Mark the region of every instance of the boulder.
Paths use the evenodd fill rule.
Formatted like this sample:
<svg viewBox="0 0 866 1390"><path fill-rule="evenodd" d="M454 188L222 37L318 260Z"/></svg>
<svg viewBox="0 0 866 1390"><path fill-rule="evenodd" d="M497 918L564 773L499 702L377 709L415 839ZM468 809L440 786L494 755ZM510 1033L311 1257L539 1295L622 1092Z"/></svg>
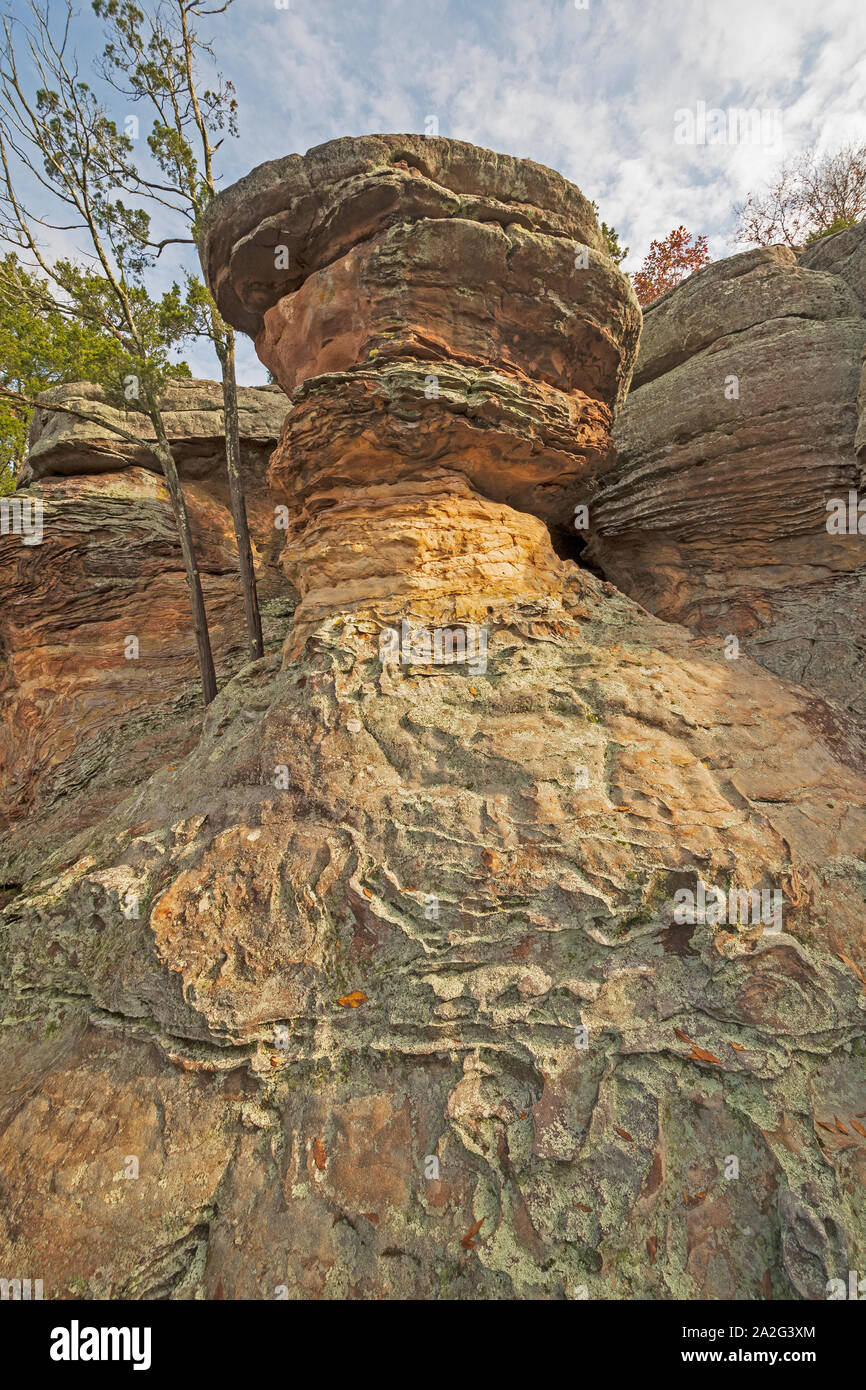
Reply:
<svg viewBox="0 0 866 1390"><path fill-rule="evenodd" d="M200 238L203 260L222 311L256 336L256 351L294 402L272 465L271 482L290 499L291 521L283 564L302 597L295 630L340 606L411 595L424 609L466 618L513 594L545 592L555 581L551 542L570 541L575 503L610 464L612 416L628 389L641 316L630 284L606 256L592 209L580 192L552 171L450 141L386 136L334 143L262 167L214 202ZM446 579L443 557L462 556ZM350 531L364 540L347 547Z"/></svg>
<svg viewBox="0 0 866 1390"><path fill-rule="evenodd" d="M403 134L337 139L300 154L263 163L221 195L203 216L198 246L205 272L224 317L254 338L261 331L265 310L301 286L307 277L339 260L355 247L400 224L456 220L510 227L577 241L600 253L605 247L591 204L577 188L554 171L529 160L513 158L460 141Z"/></svg>

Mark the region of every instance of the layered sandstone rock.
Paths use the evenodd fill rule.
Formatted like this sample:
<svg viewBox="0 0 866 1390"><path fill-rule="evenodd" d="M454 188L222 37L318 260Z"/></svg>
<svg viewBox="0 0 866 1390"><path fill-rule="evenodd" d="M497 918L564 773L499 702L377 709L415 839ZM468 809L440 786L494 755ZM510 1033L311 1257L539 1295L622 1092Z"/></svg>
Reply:
<svg viewBox="0 0 866 1390"><path fill-rule="evenodd" d="M0 949L7 1064L0 1104L0 1257L58 1296L212 1298L817 1298L866 1259L862 1110L866 784L859 727L820 699L663 621L553 552L546 526L554 422L562 500L581 496L608 457L606 428L633 352L630 293L608 264L557 289L560 319L588 360L534 376L528 350L509 358L501 334L528 282L506 278L478 324L486 264L453 267L450 319L438 290L425 302L428 236L407 231L453 200L462 214L496 196L505 237L510 207L539 216L556 177L467 147L378 136L269 166L217 200L208 228L210 276L225 311L258 331L294 398L271 477L291 503L285 563L304 596L286 644L226 682L188 753L154 775L17 889L5 908ZM407 317L394 326L401 352L371 362L363 333L319 370L335 308L321 274L337 282L363 240L384 242L399 225ZM382 646L385 626L484 628L483 660L430 662L421 643ZM239 252L268 216L310 273L276 292ZM713 890L735 905L753 889L779 895L772 915L676 913L675 898ZM568 229L517 223L555 265ZM365 304L347 296L342 321L375 320L379 280ZM426 149L427 171L391 173L412 150ZM303 323L307 347L270 326ZM593 329L591 319L602 292L610 314ZM620 366L596 375L617 342Z"/></svg>
<svg viewBox="0 0 866 1390"><path fill-rule="evenodd" d="M429 586L413 574L424 570L426 538L440 536L466 557L466 578L456 580L474 609L484 611L486 597L513 594L536 583L526 558L548 542L538 516L559 539L572 535L573 506L609 464L611 416L627 392L641 318L631 287L607 258L592 209L580 192L551 170L452 141L386 136L333 142L301 156L264 165L223 196L206 221L200 247L222 312L256 335L257 352L286 391L301 394L288 420L272 479L292 497L294 518L286 559L304 598L302 617L325 611L316 594L347 583L345 539L352 529L365 537L357 597ZM389 519L390 498L400 510L393 527Z"/></svg>
<svg viewBox="0 0 866 1390"><path fill-rule="evenodd" d="M866 223L817 243L799 255L781 246L747 252L707 267L658 300L645 314L641 350L631 393L617 424L618 459L593 503L589 558L623 589L658 615L720 638L735 634L755 658L773 671L838 700L862 717L866 712L862 672L866 623L866 533L828 534L828 501L863 495L863 365L866 348Z"/></svg>
<svg viewBox="0 0 866 1390"><path fill-rule="evenodd" d="M23 487L41 478L114 472L126 467L140 467L159 474L159 465L143 441L155 438L151 422L138 412L122 412L104 401L100 387L89 382L53 387L39 398L45 405L33 413L26 459L19 482ZM168 381L161 403L164 421L182 479L206 482L213 495L228 495L225 474L225 437L222 387L218 382L196 379ZM242 469L254 495L264 485L267 467L285 415L285 398L278 386L239 388L238 409ZM106 429L103 435L93 422L49 408L54 400L70 409L79 409L140 436L142 444L138 447Z"/></svg>
<svg viewBox="0 0 866 1390"><path fill-rule="evenodd" d="M206 275L224 315L251 336L259 335L264 313L285 295L301 287L306 279L392 227L434 221L470 221L576 240L601 253L605 247L590 203L577 188L554 171L533 162L495 153L464 142L406 134L337 139L306 152L262 164L220 196L218 207L205 217L200 246ZM286 256L274 255L277 248L285 248Z"/></svg>
<svg viewBox="0 0 866 1390"><path fill-rule="evenodd" d="M26 474L32 484L20 497L42 505L42 543L26 547L14 532L0 537L3 603L0 609L0 649L4 658L0 691L0 820L3 827L3 881L16 880L47 841L63 840L159 766L190 746L200 724L200 693L183 564L167 488L151 455L68 415L45 409L35 414ZM215 657L223 677L242 663L244 633L234 533L229 504L220 388L213 382L191 381L171 384L165 400L200 564ZM288 590L276 565L275 503L264 473L285 413L286 399L278 388L241 389L242 462L262 603L272 608ZM45 399L111 416L94 386L56 387Z"/></svg>

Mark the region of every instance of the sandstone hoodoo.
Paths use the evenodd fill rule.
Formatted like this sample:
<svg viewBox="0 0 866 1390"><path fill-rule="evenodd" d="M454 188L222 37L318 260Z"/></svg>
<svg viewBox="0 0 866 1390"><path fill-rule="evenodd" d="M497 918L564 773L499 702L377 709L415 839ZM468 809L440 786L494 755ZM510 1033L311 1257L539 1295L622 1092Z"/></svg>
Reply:
<svg viewBox="0 0 866 1390"><path fill-rule="evenodd" d="M866 1266L864 1100L866 809L862 726L818 696L659 618L567 557L570 519L614 469L610 430L628 387L640 317L628 284L604 254L589 203L554 172L455 142L383 136L346 140L263 166L215 201L203 231L202 258L224 314L247 332L291 400L269 471L271 495L287 517L281 563L302 598L283 643L224 683L190 746L168 758L8 894L0 939L6 1060L2 1085L0 1251L6 1264L44 1274L46 1296L258 1298L825 1298L828 1283Z"/></svg>
<svg viewBox="0 0 866 1390"><path fill-rule="evenodd" d="M302 595L301 620L371 600L410 598L426 612L439 605L443 618L483 614L492 602L549 590L553 574L549 535L573 538L573 507L610 463L612 414L628 389L641 316L630 284L607 259L592 209L578 190L550 170L456 142L401 136L337 141L302 156L262 166L214 204L202 235L202 257L223 312L255 335L257 352L289 395L298 391L272 469L272 481L291 497L292 526L285 559Z"/></svg>

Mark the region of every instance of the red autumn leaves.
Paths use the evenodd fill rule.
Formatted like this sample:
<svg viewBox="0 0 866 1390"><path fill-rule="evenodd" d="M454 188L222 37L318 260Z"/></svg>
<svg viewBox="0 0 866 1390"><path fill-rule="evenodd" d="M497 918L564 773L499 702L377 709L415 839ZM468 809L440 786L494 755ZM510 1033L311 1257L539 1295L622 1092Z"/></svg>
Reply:
<svg viewBox="0 0 866 1390"><path fill-rule="evenodd" d="M636 294L640 305L646 307L695 271L710 263L706 236L694 237L681 225L674 229L662 241L652 240L650 250L641 267L632 277Z"/></svg>

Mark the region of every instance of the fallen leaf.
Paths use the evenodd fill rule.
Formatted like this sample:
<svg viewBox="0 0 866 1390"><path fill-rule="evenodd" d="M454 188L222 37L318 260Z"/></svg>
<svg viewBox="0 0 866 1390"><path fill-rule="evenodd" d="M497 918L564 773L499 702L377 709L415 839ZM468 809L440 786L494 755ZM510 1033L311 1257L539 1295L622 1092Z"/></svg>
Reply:
<svg viewBox="0 0 866 1390"><path fill-rule="evenodd" d="M633 1138L627 1131L622 1128L618 1126L614 1126L617 1133L624 1139L629 1142L634 1142Z"/></svg>
<svg viewBox="0 0 866 1390"><path fill-rule="evenodd" d="M475 687L470 685L469 690L473 695L477 695L478 693L477 689Z"/></svg>
<svg viewBox="0 0 866 1390"><path fill-rule="evenodd" d="M695 1046L691 1038L690 1038L683 1032L677 1028L674 1028L674 1032L677 1038L691 1047Z"/></svg>
<svg viewBox="0 0 866 1390"><path fill-rule="evenodd" d="M322 1172L326 1166L326 1153L324 1147L319 1139L315 1137L312 1147L313 1157L317 1168Z"/></svg>
<svg viewBox="0 0 866 1390"><path fill-rule="evenodd" d="M817 1125L826 1130L832 1133L836 1133L835 1125L831 1125L827 1123L820 1121L816 1121Z"/></svg>
<svg viewBox="0 0 866 1390"><path fill-rule="evenodd" d="M363 890L364 894L370 899L371 899L373 895L371 891L365 887Z"/></svg>
<svg viewBox="0 0 866 1390"><path fill-rule="evenodd" d="M695 1194L694 1200L697 1201L702 1199L707 1196L707 1191L702 1191Z"/></svg>
<svg viewBox="0 0 866 1390"><path fill-rule="evenodd" d="M689 1205L691 1200L687 1192L683 1189L683 1196L685 1205Z"/></svg>
<svg viewBox="0 0 866 1390"><path fill-rule="evenodd" d="M723 1062L713 1054L693 1044L692 1047L692 1055L696 1060L700 1060L709 1063L724 1066Z"/></svg>
<svg viewBox="0 0 866 1390"><path fill-rule="evenodd" d="M592 1208L580 1203L575 1203L576 1207L580 1210L587 1213L591 1213Z"/></svg>
<svg viewBox="0 0 866 1390"><path fill-rule="evenodd" d="M734 1049L739 1051L743 1051L747 1050L742 1046L730 1040L730 1046Z"/></svg>
<svg viewBox="0 0 866 1390"><path fill-rule="evenodd" d="M837 1131L848 1137L848 1132L841 1123L841 1122L837 1114L834 1118L836 1126Z"/></svg>
<svg viewBox="0 0 866 1390"><path fill-rule="evenodd" d="M853 1129L862 1136L866 1138L866 1129L855 1120L853 1120L849 1123L851 1123Z"/></svg>
<svg viewBox="0 0 866 1390"><path fill-rule="evenodd" d="M656 1236L650 1236L647 1241L647 1249L651 1266L655 1263L658 1246L658 1240Z"/></svg>
<svg viewBox="0 0 866 1390"><path fill-rule="evenodd" d="M461 1240L461 1245L464 1249L469 1250L473 1249L475 1245L474 1238L480 1230L483 1223L484 1218L481 1218L472 1225Z"/></svg>
<svg viewBox="0 0 866 1390"><path fill-rule="evenodd" d="M342 1007L347 1007L356 1008L367 1000L367 995L358 989L340 998L337 1002Z"/></svg>

